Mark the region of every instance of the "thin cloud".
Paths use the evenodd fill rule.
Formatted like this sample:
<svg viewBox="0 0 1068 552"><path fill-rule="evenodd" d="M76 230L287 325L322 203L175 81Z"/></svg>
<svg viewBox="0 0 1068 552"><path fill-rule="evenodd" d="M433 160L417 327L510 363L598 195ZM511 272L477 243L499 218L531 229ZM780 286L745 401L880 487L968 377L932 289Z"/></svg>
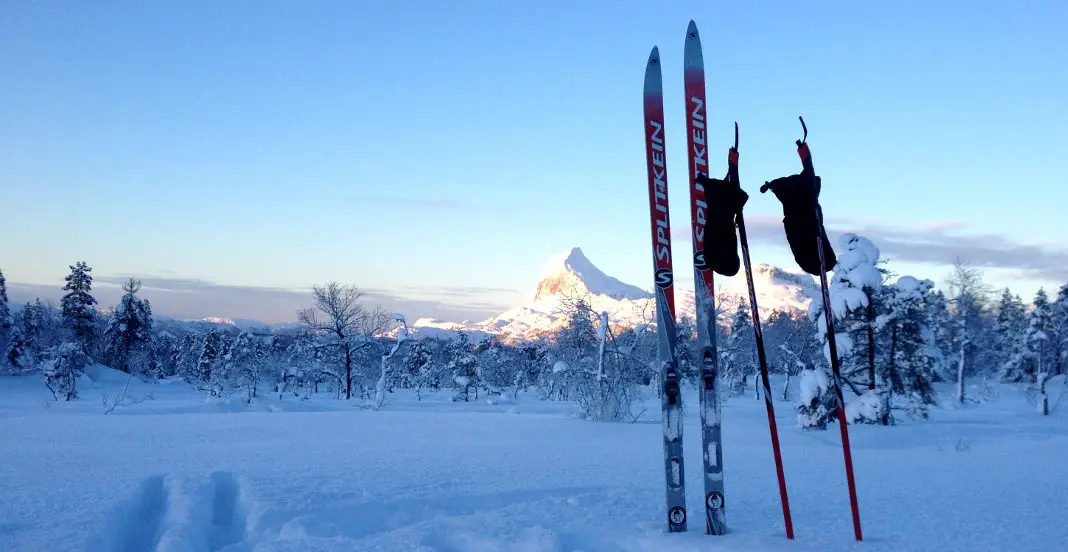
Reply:
<svg viewBox="0 0 1068 552"><path fill-rule="evenodd" d="M827 231L835 247L841 235L850 232L871 239L884 255L894 260L935 265L949 265L959 258L979 267L1016 270L1025 279L1063 281L1068 280L1068 249L1054 245L1021 243L1003 235L991 233L961 233L971 229L972 225L962 221L934 221L911 227L895 227L876 222L848 225L838 220L827 219ZM788 247L781 220L774 217L755 217L746 221L749 241Z"/></svg>
<svg viewBox="0 0 1068 552"><path fill-rule="evenodd" d="M344 196L345 201L357 204L364 207L370 206L383 208L404 209L431 209L454 210L469 210L477 208L476 204L464 198L446 197L410 197L363 194L351 194Z"/></svg>
<svg viewBox="0 0 1068 552"><path fill-rule="evenodd" d="M197 319L209 316L252 319L270 323L294 321L299 310L312 304L311 289L294 289L260 286L247 286L220 284L206 280L185 278L168 278L157 276L133 276L144 284L138 295L150 299L155 314L182 319ZM403 314L411 321L424 317L451 320L481 320L500 313L510 305L487 299L484 294L476 291L466 296L453 295L449 301L442 298L456 289L446 288L446 294L435 294L432 286L420 297L403 296L389 290L367 290L366 303L370 306L380 305L385 309ZM39 297L44 301L49 300L58 305L63 293L60 285L29 284L9 282L8 289L10 300L17 305ZM118 303L123 292L119 286L129 280L130 275L103 275L95 278L94 295L104 310Z"/></svg>

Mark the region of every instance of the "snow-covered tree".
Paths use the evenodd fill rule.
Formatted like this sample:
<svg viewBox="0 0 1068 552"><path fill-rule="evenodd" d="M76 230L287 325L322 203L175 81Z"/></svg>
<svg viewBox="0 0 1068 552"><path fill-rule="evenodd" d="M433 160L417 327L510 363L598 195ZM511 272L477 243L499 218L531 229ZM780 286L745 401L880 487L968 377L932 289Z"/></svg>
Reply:
<svg viewBox="0 0 1068 552"><path fill-rule="evenodd" d="M1019 296L1013 295L1007 287L1002 292L997 308L997 314L993 330L994 347L999 369L999 378L1006 382L1019 382L1032 377L1022 371L1025 365L1017 360L1019 346L1023 339L1023 335L1028 323L1025 306Z"/></svg>
<svg viewBox="0 0 1068 552"><path fill-rule="evenodd" d="M177 376L190 383L194 384L200 380L200 374L198 370L199 359L203 348L203 337L196 333L188 333L181 337L178 343L177 351L175 361L175 372Z"/></svg>
<svg viewBox="0 0 1068 552"><path fill-rule="evenodd" d="M817 364L808 367L802 371L800 381L798 413L798 428L825 430L829 422L834 419L838 401L827 370Z"/></svg>
<svg viewBox="0 0 1068 552"><path fill-rule="evenodd" d="M219 390L215 387L214 382L220 369L224 354L222 337L214 326L205 336L202 342L195 368L193 385L201 390L209 390L211 395L217 395Z"/></svg>
<svg viewBox="0 0 1068 552"><path fill-rule="evenodd" d="M1052 314L1051 319L1053 328L1051 334L1056 364L1055 374L1068 374L1068 282L1059 289L1058 295L1052 306Z"/></svg>
<svg viewBox="0 0 1068 552"><path fill-rule="evenodd" d="M931 290L925 298L927 323L933 333L934 353L938 360L935 373L936 381L953 381L956 377L956 366L950 362L953 355L953 343L952 318L948 306L948 300L942 290Z"/></svg>
<svg viewBox="0 0 1068 552"><path fill-rule="evenodd" d="M433 378L434 372L432 362L432 356L425 343L421 340L416 340L410 347L404 361L404 372L410 386L416 390L417 400L421 401L423 388L437 388L437 381Z"/></svg>
<svg viewBox="0 0 1068 552"><path fill-rule="evenodd" d="M125 293L109 319L107 328L104 333L104 357L111 366L125 372L147 372L152 371L151 361L152 357L152 314L149 300L140 298L135 294L141 289L141 282L131 278L121 287Z"/></svg>
<svg viewBox="0 0 1068 552"><path fill-rule="evenodd" d="M1020 349L1021 362L1030 365L1025 371L1032 373L1039 392L1038 402L1040 411L1045 415L1049 414L1048 396L1046 390L1046 383L1051 376L1056 364L1054 356L1055 349L1051 337L1053 322L1053 314L1048 297L1044 289L1040 288L1036 294L1031 312L1028 317L1028 326L1024 333Z"/></svg>
<svg viewBox="0 0 1068 552"><path fill-rule="evenodd" d="M221 373L213 377L220 389L232 389L243 388L246 392L247 402L251 403L257 396L258 387L261 377L261 371L267 352L262 340L247 331L242 331L232 342L226 354L221 363L222 368Z"/></svg>
<svg viewBox="0 0 1068 552"><path fill-rule="evenodd" d="M174 335L167 332L161 332L153 338L151 345L154 364L153 372L157 378L169 378L178 375L178 361L180 357L179 342Z"/></svg>
<svg viewBox="0 0 1068 552"><path fill-rule="evenodd" d="M755 335L752 329L752 320L748 303L740 302L734 312L728 332L725 338L719 342L717 349L720 357L720 370L731 394L739 394L744 393L747 386L749 376L758 372L755 344ZM758 393L760 386L754 385Z"/></svg>
<svg viewBox="0 0 1068 552"><path fill-rule="evenodd" d="M700 364L697 356L696 325L694 318L688 315L680 315L676 325L678 369L681 381L689 382L695 387L699 387Z"/></svg>
<svg viewBox="0 0 1068 552"><path fill-rule="evenodd" d="M874 323L878 314L878 296L883 284L884 274L878 267L880 256L879 250L869 239L847 232L839 240L841 250L829 286L842 379L858 392L857 384L865 386L870 390L875 388L876 342L874 332ZM825 354L829 360L829 352L826 348L826 325L824 317L822 296L817 296L810 305L810 316L818 321L819 334L825 345Z"/></svg>
<svg viewBox="0 0 1068 552"><path fill-rule="evenodd" d="M460 331L456 340L449 343L446 348L446 355L448 359L446 369L450 374L451 384L458 390L453 400L463 399L466 403L471 400L470 391L474 386L477 394L477 358L474 353L474 348L470 342L467 332Z"/></svg>
<svg viewBox="0 0 1068 552"><path fill-rule="evenodd" d="M783 311L773 311L764 325L764 334L770 371L777 368L787 376L782 393L783 400L790 400L793 378L800 375L805 368L815 364L819 359L818 339L815 324L806 316L793 316Z"/></svg>
<svg viewBox="0 0 1068 552"><path fill-rule="evenodd" d="M5 350L3 359L10 367L16 371L30 368L35 362L28 355L28 345L21 332L18 327L14 327L10 334L8 342Z"/></svg>
<svg viewBox="0 0 1068 552"><path fill-rule="evenodd" d="M1 269L0 269L0 351L6 351L8 344L14 321L11 315L6 287L6 280Z"/></svg>
<svg viewBox="0 0 1068 552"><path fill-rule="evenodd" d="M989 356L991 352L985 330L984 314L988 302L989 290L979 270L959 258L955 263L947 282L950 290L950 303L953 320L953 342L955 350L957 366L958 402L964 403L964 378L970 373L977 373L977 367L986 365L980 361Z"/></svg>
<svg viewBox="0 0 1068 552"><path fill-rule="evenodd" d="M42 365L42 372L45 378L46 385L57 401L61 398L65 401L71 401L78 397L76 386L76 381L84 372L90 361L82 344L68 341L60 345L50 348L47 353L47 359Z"/></svg>
<svg viewBox="0 0 1068 552"><path fill-rule="evenodd" d="M1052 306L1044 289L1040 288L1036 294L1031 312L1027 316L1026 326L1019 335L1011 357L1002 368L1002 376L1007 381L1034 383L1038 395L1037 402L1041 412L1048 415L1049 410L1046 385L1057 365L1055 344L1052 338L1054 317Z"/></svg>
<svg viewBox="0 0 1068 552"><path fill-rule="evenodd" d="M65 277L66 283L62 289L68 292L61 299L61 314L64 326L75 341L83 345L87 353L93 351L96 344L97 318L97 313L96 309L97 301L91 294L92 284L91 268L84 261L80 261L74 265L70 265L71 273Z"/></svg>
<svg viewBox="0 0 1068 552"><path fill-rule="evenodd" d="M398 329L395 337L396 341L394 345L385 353L382 356L380 364L380 375L375 387L375 397L373 405L374 410L381 409L385 401L385 396L387 389L387 380L389 380L391 361L405 341L408 339L408 330L406 322L402 314L396 313L393 318L403 325Z"/></svg>
<svg viewBox="0 0 1068 552"><path fill-rule="evenodd" d="M910 276L902 276L890 290L887 306L887 313L880 320L880 326L890 333L889 361L880 375L889 382L893 391L903 393L907 399L907 409L911 417L918 419L928 418L928 406L937 403L932 383L938 360L934 343L934 333L928 324L927 310L925 299L935 284L929 280L919 280ZM884 410L880 410L881 423L888 424L889 408L887 403Z"/></svg>
<svg viewBox="0 0 1068 552"><path fill-rule="evenodd" d="M26 303L16 321L12 338L5 356L18 373L25 373L37 369L39 364L46 360L45 353L51 348L63 343L61 325L51 305L44 305L38 297L35 301Z"/></svg>
<svg viewBox="0 0 1068 552"><path fill-rule="evenodd" d="M370 311L360 303L366 292L354 286L342 285L336 282L330 282L323 286L313 287L314 307L299 310L298 317L306 332L316 335L318 341L317 346L330 349L343 371L343 388L346 401L352 398L354 366L362 352L374 345L374 339L390 328L391 315L378 307Z"/></svg>

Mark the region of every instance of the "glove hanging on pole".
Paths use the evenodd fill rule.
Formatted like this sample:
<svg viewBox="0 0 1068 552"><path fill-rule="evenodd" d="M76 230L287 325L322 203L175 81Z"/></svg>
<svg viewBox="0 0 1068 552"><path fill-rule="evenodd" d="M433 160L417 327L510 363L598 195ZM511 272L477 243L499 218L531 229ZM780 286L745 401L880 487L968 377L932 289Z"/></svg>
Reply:
<svg viewBox="0 0 1068 552"><path fill-rule="evenodd" d="M797 141L798 151L803 163L802 173L778 178L764 184L760 189L761 193L771 190L783 205L783 220L786 234L791 250L796 261L805 272L814 275L820 275L820 253L817 248L818 242L823 244L824 272L831 271L836 264L835 254L827 237L822 218L822 210L818 202L821 185L821 178L815 175L807 144L803 141ZM807 127L804 133L807 139Z"/></svg>
<svg viewBox="0 0 1068 552"><path fill-rule="evenodd" d="M703 186L707 205L707 219L703 244L703 251L706 263L713 271L724 276L734 276L740 270L740 262L738 254L738 239L736 231L736 220L750 196L740 188L737 175L737 127L735 146L730 152L728 172L725 179L715 179L702 175L698 175L698 183Z"/></svg>

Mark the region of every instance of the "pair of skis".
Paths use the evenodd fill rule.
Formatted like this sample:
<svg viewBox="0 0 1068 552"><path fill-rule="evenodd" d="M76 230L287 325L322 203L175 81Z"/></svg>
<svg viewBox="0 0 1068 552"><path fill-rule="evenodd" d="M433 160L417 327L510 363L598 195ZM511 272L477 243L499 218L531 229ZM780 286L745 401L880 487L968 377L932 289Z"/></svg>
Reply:
<svg viewBox="0 0 1068 552"><path fill-rule="evenodd" d="M665 140L662 77L658 47L653 47L646 68L644 94L644 113L652 240L660 374L668 522L669 532L687 531L687 513L685 501L685 472L683 456L683 422L676 340L676 326ZM721 406L718 400L718 384L713 275L705 260L702 246L705 229L707 205L703 188L696 177L708 175L707 132L703 55L696 25L692 20L686 34L684 72L686 104L694 268L698 354L700 365L699 383L706 533L720 536L726 532L721 436Z"/></svg>
<svg viewBox="0 0 1068 552"><path fill-rule="evenodd" d="M709 207L704 186L710 182L708 169L707 124L703 56L700 39L695 22L690 20L684 50L684 84L687 112L687 135L698 352L700 366L699 385L706 534L721 535L726 533L721 431L721 406L718 399L718 358L716 346L714 280L713 271L705 255L705 238ZM659 50L654 46L647 63L644 87L644 116L658 338L658 360L660 368L663 436L668 524L669 532L687 531L681 392L677 353L674 293L662 83ZM764 348L743 217L740 204L735 217L745 267L751 310L787 537L793 540L793 531ZM738 178L737 125L735 125L735 143L728 156L728 180L737 188ZM857 539L861 540L847 439L846 458Z"/></svg>

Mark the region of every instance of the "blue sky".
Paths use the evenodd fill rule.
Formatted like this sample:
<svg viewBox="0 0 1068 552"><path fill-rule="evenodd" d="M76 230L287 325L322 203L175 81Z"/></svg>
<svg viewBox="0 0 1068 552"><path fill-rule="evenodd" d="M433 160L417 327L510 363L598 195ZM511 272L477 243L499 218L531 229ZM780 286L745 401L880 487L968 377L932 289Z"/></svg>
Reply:
<svg viewBox="0 0 1068 552"><path fill-rule="evenodd" d="M1067 5L1062 2L664 2L653 8L650 2L194 2L3 3L0 13L0 180L4 209L0 264L10 283L60 284L69 264L84 258L102 278L129 274L207 285L302 289L335 279L413 301L414 314L442 314L443 305L483 312L514 301L534 286L547 256L579 245L603 271L641 287L652 287L640 95L645 61L653 44L661 47L665 82L669 169L678 274L688 274L688 219L681 65L685 25L695 18L704 40L713 162L723 167L733 120L741 125L742 183L751 193L747 216L770 227L752 243L753 259L797 270L774 229L779 203L756 190L763 181L799 171L793 144L804 114L817 169L824 181L823 206L834 231L862 231L888 254L896 271L942 280L955 253L985 266L993 284L1011 286L1025 296L1068 280L1062 156L1068 149Z"/></svg>

